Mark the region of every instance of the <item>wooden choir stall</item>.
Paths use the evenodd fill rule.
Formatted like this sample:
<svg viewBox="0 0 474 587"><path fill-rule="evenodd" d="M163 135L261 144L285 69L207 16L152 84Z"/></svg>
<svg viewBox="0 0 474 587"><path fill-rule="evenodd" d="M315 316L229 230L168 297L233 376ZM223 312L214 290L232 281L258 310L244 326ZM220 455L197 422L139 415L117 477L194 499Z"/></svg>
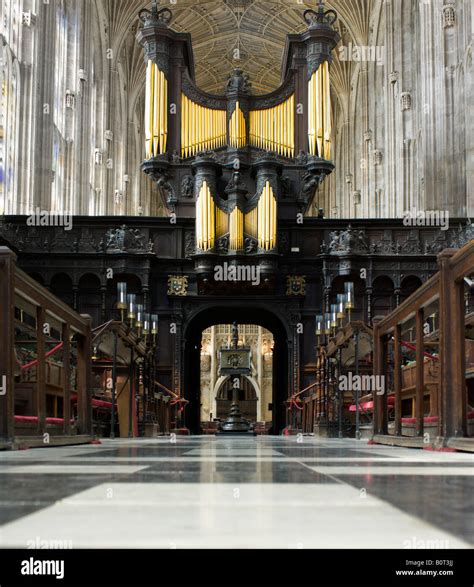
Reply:
<svg viewBox="0 0 474 587"><path fill-rule="evenodd" d="M474 450L474 342L473 329L474 323L472 279L474 272L474 240L459 250L447 249L438 255L439 272L426 282L387 317L374 320L374 374L385 378L387 393L374 396L374 442L410 446Z"/></svg>
<svg viewBox="0 0 474 587"><path fill-rule="evenodd" d="M7 247L0 247L0 340L0 448L40 447L90 442L92 437L91 390L90 378L91 370L91 330L89 317L79 315L16 266L16 255Z"/></svg>
<svg viewBox="0 0 474 587"><path fill-rule="evenodd" d="M92 406L94 417L94 431L98 436L123 437L135 437L140 436L151 437L171 433L172 419L177 420L176 411L182 409L182 403L176 394L156 380L155 345L144 336L121 321L111 321L93 330Z"/></svg>

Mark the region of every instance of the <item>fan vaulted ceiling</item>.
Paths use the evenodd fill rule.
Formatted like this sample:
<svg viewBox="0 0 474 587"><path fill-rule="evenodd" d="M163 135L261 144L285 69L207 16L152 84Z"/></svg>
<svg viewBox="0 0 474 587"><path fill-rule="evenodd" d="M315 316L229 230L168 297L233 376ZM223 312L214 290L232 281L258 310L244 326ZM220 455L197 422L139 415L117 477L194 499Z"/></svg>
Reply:
<svg viewBox="0 0 474 587"><path fill-rule="evenodd" d="M196 81L201 88L212 93L222 93L229 73L234 67L240 67L250 75L254 93L266 93L279 86L283 52L287 33L299 33L307 27L302 17L305 9L317 7L317 1L288 0L176 0L176 3L161 0L161 4L170 8L173 13L172 28L179 32L189 32L192 38L196 67ZM129 61L132 37L138 25L137 13L142 8L151 6L151 2L132 0L97 0L102 6L112 44L121 54L125 51ZM367 45L373 25L372 21L382 0L333 0L325 3L328 8L334 8L339 14L339 27L344 39L348 37L358 44ZM133 49L134 56L138 61L134 64L141 69L140 54ZM240 60L235 60L235 49L239 50ZM333 72L339 77L344 78L343 71Z"/></svg>

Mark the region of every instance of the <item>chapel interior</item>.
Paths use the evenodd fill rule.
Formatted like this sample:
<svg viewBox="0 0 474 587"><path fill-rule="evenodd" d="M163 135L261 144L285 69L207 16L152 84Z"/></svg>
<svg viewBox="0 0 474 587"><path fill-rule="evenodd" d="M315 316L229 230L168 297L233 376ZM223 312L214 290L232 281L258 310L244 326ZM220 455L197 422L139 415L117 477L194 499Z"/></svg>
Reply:
<svg viewBox="0 0 474 587"><path fill-rule="evenodd" d="M472 548L474 537L474 250L473 3L465 0L0 0L0 547L26 549L31 539L83 548ZM86 531L93 517L97 529Z"/></svg>

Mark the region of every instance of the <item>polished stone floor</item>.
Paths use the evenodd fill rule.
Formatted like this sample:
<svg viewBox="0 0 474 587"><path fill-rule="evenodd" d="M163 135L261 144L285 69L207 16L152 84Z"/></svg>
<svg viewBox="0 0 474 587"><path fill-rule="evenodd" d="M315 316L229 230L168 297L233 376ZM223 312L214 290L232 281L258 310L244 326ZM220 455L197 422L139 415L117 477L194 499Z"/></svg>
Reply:
<svg viewBox="0 0 474 587"><path fill-rule="evenodd" d="M463 453L445 453L371 445L365 441L316 439L309 437L266 437L252 438L178 437L174 443L169 438L103 441L101 445L38 449L0 454L0 547L28 548L33 544L52 545L62 542L72 548L304 548L472 548L474 541L474 455Z"/></svg>

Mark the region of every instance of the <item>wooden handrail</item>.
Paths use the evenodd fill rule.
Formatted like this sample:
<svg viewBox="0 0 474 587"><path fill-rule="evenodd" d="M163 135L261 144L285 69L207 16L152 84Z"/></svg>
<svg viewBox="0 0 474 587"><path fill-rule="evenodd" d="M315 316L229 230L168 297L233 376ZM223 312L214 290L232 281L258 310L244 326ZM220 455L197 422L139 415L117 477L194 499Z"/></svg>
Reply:
<svg viewBox="0 0 474 587"><path fill-rule="evenodd" d="M416 320L416 346L411 346L416 352L416 377L415 394L416 436L421 437L424 432L424 405L425 381L423 356L427 356L439 364L439 379L435 399L439 416L437 433L440 439L467 435L467 394L465 380L465 337L464 278L474 273L474 239L460 249L445 249L438 256L439 271L387 317L375 323L374 334L374 374L382 376L388 373L387 355L389 342L386 335L394 331L394 379L396 403L395 410L395 435L401 435L401 399L402 391L400 346L410 346L401 339L402 325L414 316ZM424 351L425 342L423 330L424 312L425 307L434 300L439 300L439 357L434 357ZM387 434L388 428L386 396L376 396L374 407L374 434Z"/></svg>
<svg viewBox="0 0 474 587"><path fill-rule="evenodd" d="M474 239L473 239L453 255L449 262L453 277L456 282L463 279L474 272Z"/></svg>
<svg viewBox="0 0 474 587"><path fill-rule="evenodd" d="M75 311L60 300L56 298L53 299L50 292L40 284L16 266L15 267L15 294L23 298L37 306L42 306L46 312L49 311L62 323L69 323L73 329L85 336L88 332L88 323L86 319L80 317Z"/></svg>
<svg viewBox="0 0 474 587"><path fill-rule="evenodd" d="M387 334L394 329L396 325L407 321L415 314L418 308L424 307L439 297L439 290L440 276L438 272L427 281L406 300L401 304L390 314L377 324L378 330L380 334Z"/></svg>
<svg viewBox="0 0 474 587"><path fill-rule="evenodd" d="M155 385L156 385L165 391L176 399L180 399L180 396L156 380L154 381Z"/></svg>

